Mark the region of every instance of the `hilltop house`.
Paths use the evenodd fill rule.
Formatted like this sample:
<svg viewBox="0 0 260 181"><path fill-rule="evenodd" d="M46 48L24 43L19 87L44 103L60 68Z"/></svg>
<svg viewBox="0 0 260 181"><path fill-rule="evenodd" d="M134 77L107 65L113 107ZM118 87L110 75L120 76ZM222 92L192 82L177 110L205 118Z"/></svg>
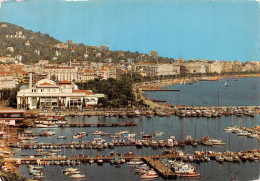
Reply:
<svg viewBox="0 0 260 181"><path fill-rule="evenodd" d="M70 82L65 80L57 83L49 79L43 79L38 81L34 87L30 82L29 86L21 86L20 90L17 94L17 107L20 109L48 108L82 108L83 104L88 105L96 105L98 102L98 98L104 97L104 94L96 94L89 90L79 90L76 85Z"/></svg>

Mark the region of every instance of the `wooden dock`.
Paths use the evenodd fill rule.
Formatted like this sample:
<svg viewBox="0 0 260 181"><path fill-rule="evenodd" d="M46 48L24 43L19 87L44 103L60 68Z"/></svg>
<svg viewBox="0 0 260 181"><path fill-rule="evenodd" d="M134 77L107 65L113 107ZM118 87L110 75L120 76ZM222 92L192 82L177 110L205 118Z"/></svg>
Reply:
<svg viewBox="0 0 260 181"><path fill-rule="evenodd" d="M137 123L136 123L132 121L128 122L120 122L110 123L112 122L108 123L71 123L61 124L57 124L58 127L128 127L137 126ZM37 124L33 125L31 125L31 126L39 128L46 128L44 127L37 127ZM50 124L52 125L47 125L50 126L56 126L56 124ZM28 124L27 128L29 126Z"/></svg>
<svg viewBox="0 0 260 181"><path fill-rule="evenodd" d="M155 170L163 179L176 179L176 177L181 176L174 172L168 167L161 162L160 159L181 159L181 157L173 154L167 154L169 155L149 156L131 156L127 155L121 156L100 156L98 155L93 157L81 156L68 157L64 156L52 156L37 158L32 157L24 158L5 158L4 157L3 162L7 162L16 164L21 165L19 164L34 165L57 165L61 164L58 162L63 161L63 165L68 164L67 160L74 161L74 164L79 161L83 163L87 163L91 160L97 163L98 163L98 160L103 160L104 163L108 163L110 160L114 160L119 157L121 158L119 159L125 159L126 161L130 161L134 159L140 159L142 160ZM259 157L260 150L257 150L257 151L254 155ZM219 154L214 153L214 154L207 155L210 157L214 157ZM251 154L253 153L249 153L245 152L243 154ZM192 155L196 158L198 156ZM237 152L235 155L239 155ZM71 161L70 164L72 164Z"/></svg>
<svg viewBox="0 0 260 181"><path fill-rule="evenodd" d="M68 123L64 125L61 126L76 127L120 127L137 126L137 123L133 122L121 122L123 123L118 122L116 123Z"/></svg>
<svg viewBox="0 0 260 181"><path fill-rule="evenodd" d="M143 158L142 156L143 161L149 165L151 167L164 179L172 179L177 177L176 173L173 172L170 168L165 166L161 161L156 158L149 156L144 156Z"/></svg>

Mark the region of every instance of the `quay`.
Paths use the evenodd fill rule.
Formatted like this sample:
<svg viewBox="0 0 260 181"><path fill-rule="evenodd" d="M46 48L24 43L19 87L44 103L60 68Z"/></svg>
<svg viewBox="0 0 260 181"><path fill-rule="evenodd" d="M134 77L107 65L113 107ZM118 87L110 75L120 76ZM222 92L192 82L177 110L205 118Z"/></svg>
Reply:
<svg viewBox="0 0 260 181"><path fill-rule="evenodd" d="M137 126L137 123L133 122L124 122L120 123L119 122L115 123L67 123L63 125L61 125L59 126L66 127L120 127Z"/></svg>
<svg viewBox="0 0 260 181"><path fill-rule="evenodd" d="M182 156L174 154L167 154L167 155L145 156L128 155L118 156L100 156L100 155L89 157L81 155L77 156L70 157L62 156L53 156L38 158L31 157L23 158L4 158L3 161L6 162L15 164L19 165L23 164L28 165L50 165L54 164L55 165L59 165L60 163L58 162L63 161L63 165L68 164L67 161L69 160L71 165L73 160L75 165L77 162L84 163L91 163L90 160L94 161L96 163L100 163L97 161L101 160L105 163L109 163L110 160L114 160L118 158L123 159L128 162L135 159L139 159L143 161L151 167L164 179L174 179L179 176L181 176L172 171L172 170L161 162L161 159L169 159L182 160L183 154ZM258 157L259 160L260 156L260 150L255 150L254 152L248 151L240 152L236 153L232 153L232 156L237 156L241 157L243 155L250 155ZM200 155L190 155L195 158L199 158L205 156L203 155L207 154L213 161L215 157L220 155L225 156L230 155L230 153L215 153L217 152L212 153L205 153L205 152Z"/></svg>
<svg viewBox="0 0 260 181"><path fill-rule="evenodd" d="M180 91L180 89L142 89L142 91Z"/></svg>
<svg viewBox="0 0 260 181"><path fill-rule="evenodd" d="M170 168L165 166L165 165L161 163L161 161L157 159L150 156L145 156L141 158L143 159L143 161L149 165L151 167L164 179L172 179L177 177L177 174L173 172Z"/></svg>
<svg viewBox="0 0 260 181"><path fill-rule="evenodd" d="M23 124L23 127L31 127L44 128L61 127L130 127L137 126L137 123L130 121L131 122L126 122L104 123L70 123L66 122L65 124L57 124L53 123L49 124L43 124L46 126L36 126L38 125L33 123L27 124Z"/></svg>
<svg viewBox="0 0 260 181"><path fill-rule="evenodd" d="M161 155L142 156L134 155L110 156L99 156L101 155L87 157L89 156L72 156L74 157L58 156L38 157L34 157L8 158L4 158L3 161L5 162L16 163L20 162L20 164L37 164L40 160L40 162L45 161L52 161L71 160L75 160L73 161L79 160L82 162L89 162L89 160L93 160L96 161L100 159L105 161L103 162L108 162L109 160L114 159L117 157L119 157L128 161L135 159L141 159L148 163L152 166L154 167L158 167L157 169L165 172L164 167L160 166L158 166L159 164L158 162L154 162L155 160L162 159L167 159L182 160L182 158L186 155L178 155L174 153L171 154ZM216 156L221 156L219 155L226 156L230 155L234 156L238 156L240 157L243 155L251 156L256 156L260 159L260 150L258 149L253 152L251 151L244 151L235 153L223 152L218 152L206 153L204 152L199 155L190 155L188 156L193 156L194 158L198 158L202 157L206 155L212 159L213 161Z"/></svg>

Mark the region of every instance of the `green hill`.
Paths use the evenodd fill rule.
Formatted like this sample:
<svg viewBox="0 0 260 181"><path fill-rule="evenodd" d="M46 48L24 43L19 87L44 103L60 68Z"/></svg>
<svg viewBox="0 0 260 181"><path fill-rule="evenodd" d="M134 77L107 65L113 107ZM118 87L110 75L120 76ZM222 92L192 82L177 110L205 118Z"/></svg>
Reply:
<svg viewBox="0 0 260 181"><path fill-rule="evenodd" d="M13 58L17 55L22 55L22 62L26 64L36 63L40 60L48 60L52 63L66 63L71 60L75 60L78 62L90 61L95 62L110 62L117 63L121 60L135 62L139 61L150 62L171 62L175 60L171 58L160 57L157 59L151 57L146 54L142 54L138 52L122 51L117 51L103 50L98 47L92 46L87 46L83 44L78 44L70 42L64 43L61 42L52 37L47 34L43 34L39 32L35 32L31 31L19 26L4 22L0 22L0 56L4 56L11 55Z"/></svg>

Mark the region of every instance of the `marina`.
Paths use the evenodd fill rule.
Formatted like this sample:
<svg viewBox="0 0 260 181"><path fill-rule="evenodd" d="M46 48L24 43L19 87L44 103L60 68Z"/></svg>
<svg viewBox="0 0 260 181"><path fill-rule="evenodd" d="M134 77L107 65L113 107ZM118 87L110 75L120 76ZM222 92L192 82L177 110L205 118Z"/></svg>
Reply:
<svg viewBox="0 0 260 181"><path fill-rule="evenodd" d="M238 178L244 180L248 178L254 179L258 175L259 161L259 111L258 106L211 106L195 107L189 106L174 106L167 109L136 108L112 109L74 111L56 111L40 112L32 118L33 124L10 129L17 129L17 134L13 136L20 141L6 140L8 148L14 151L13 157L9 157L3 152L4 162L19 166L19 172L23 174L28 178L50 180L93 179L103 179L97 172L103 172L107 175L114 175L119 180L130 178L134 180L147 179L161 180L166 179L174 179L223 180L229 174L228 178ZM72 167L77 170L71 171L64 171ZM30 170L26 167L37 167ZM36 170L41 165L41 171ZM252 174L247 174L249 168ZM56 172L60 174L45 174ZM227 170L233 171L227 174Z"/></svg>

